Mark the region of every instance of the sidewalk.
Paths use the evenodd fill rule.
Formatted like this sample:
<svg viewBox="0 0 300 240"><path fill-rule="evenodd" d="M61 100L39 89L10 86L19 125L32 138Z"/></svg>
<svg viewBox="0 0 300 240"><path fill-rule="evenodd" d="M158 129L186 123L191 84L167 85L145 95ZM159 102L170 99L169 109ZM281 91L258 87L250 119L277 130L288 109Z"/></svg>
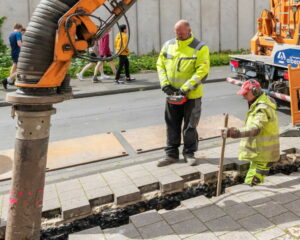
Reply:
<svg viewBox="0 0 300 240"><path fill-rule="evenodd" d="M85 79L84 81L80 81L77 79L72 79L71 84L73 90L74 98L88 97L105 95L139 91L158 89L160 87L158 77L156 72L152 72L150 73L139 74L131 75L137 80L131 83L123 84L118 85L114 83L113 79L103 80L103 83L92 83L92 79L90 77ZM212 82L221 81L225 80L227 76L233 76L234 74L230 72L229 66L223 66L221 67L212 67L209 75L207 81L208 83ZM0 86L0 107L9 105L5 100L6 93L11 92L16 90L16 87L8 86L9 90L7 92L3 90L2 86Z"/></svg>

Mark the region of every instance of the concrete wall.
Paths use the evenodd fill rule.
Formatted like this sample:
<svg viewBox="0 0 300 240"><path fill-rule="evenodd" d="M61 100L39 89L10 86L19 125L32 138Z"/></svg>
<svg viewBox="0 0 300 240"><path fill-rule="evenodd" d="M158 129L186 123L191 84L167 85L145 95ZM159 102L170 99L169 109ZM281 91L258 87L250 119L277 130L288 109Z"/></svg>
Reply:
<svg viewBox="0 0 300 240"><path fill-rule="evenodd" d="M250 40L256 31L256 20L262 9L269 8L269 0L137 0L137 4L130 9L127 15L130 23L131 33L131 41L129 46L132 51L140 54L144 54L153 51L159 51L164 42L174 37L173 28L175 22L182 18L189 20L192 26L193 32L196 37L205 41L213 52L224 50L237 50L242 48L249 49ZM26 26L34 9L40 0L0 0L0 16L8 17L3 26L2 31L4 40L6 41L13 25L17 22L23 23ZM99 8L95 13L102 17L104 13ZM114 37L117 32L116 26L112 33L111 45Z"/></svg>

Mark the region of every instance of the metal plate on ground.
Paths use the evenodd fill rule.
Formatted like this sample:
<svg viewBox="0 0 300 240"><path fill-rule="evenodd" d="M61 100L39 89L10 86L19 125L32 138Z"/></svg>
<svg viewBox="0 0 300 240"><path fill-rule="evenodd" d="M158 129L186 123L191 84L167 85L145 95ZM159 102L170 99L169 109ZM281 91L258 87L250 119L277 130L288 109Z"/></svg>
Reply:
<svg viewBox="0 0 300 240"><path fill-rule="evenodd" d="M212 138L219 137L221 133L221 129L224 128L224 123L225 115L219 114L221 115L216 115L210 116L200 119L200 122L197 128L199 136L199 140L203 140ZM230 127L234 127L238 128L243 127L245 123L240 119L232 115L229 115L228 122L228 126Z"/></svg>
<svg viewBox="0 0 300 240"><path fill-rule="evenodd" d="M157 126L152 126L124 131L122 131L122 135L131 146L137 153L141 153L155 150L160 149L166 146L166 125L155 125ZM203 140L220 136L221 129L224 125L224 115L215 115L213 116L205 117L201 119L199 124L197 128L199 135L199 139ZM244 125L243 121L231 115L229 117L229 126L240 127Z"/></svg>
<svg viewBox="0 0 300 240"><path fill-rule="evenodd" d="M51 142L49 145L47 165L47 169L48 171L80 165L92 162L100 161L113 158L127 155L127 153L123 147L114 135L110 133L102 134L78 138L71 139L55 142ZM12 162L14 151L13 149L0 152L0 180L3 180L11 178L12 168Z"/></svg>

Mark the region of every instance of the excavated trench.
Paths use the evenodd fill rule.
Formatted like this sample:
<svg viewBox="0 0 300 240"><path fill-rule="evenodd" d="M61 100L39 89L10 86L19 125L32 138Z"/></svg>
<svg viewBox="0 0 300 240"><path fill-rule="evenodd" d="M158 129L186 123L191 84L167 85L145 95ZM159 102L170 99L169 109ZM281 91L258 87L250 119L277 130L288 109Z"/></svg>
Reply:
<svg viewBox="0 0 300 240"><path fill-rule="evenodd" d="M198 196L203 195L210 198L216 195L216 184L204 184L186 189L182 192L154 198L148 201L139 202L139 203L121 208L115 209L107 209L98 214L95 214L87 217L58 227L45 229L41 231L41 239L46 240L67 240L69 234L99 226L103 229L117 227L129 223L129 216L151 210L158 210L163 209L170 210L179 206L181 201ZM270 170L270 175L281 173L288 175L297 171L300 166L300 162L295 162L291 164L277 165ZM222 185L222 191L224 194L225 188L235 185L243 183L243 177L237 177L234 181L230 178L226 178Z"/></svg>

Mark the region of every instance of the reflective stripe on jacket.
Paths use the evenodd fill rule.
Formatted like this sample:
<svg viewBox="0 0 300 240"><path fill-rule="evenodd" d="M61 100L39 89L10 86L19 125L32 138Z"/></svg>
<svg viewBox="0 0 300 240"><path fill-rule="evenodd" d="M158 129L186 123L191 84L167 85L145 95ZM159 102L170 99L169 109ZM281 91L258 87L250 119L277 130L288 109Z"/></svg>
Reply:
<svg viewBox="0 0 300 240"><path fill-rule="evenodd" d="M114 44L116 51L116 53L119 53L119 55L127 55L129 54L129 50L126 46L128 42L128 37L126 33L122 32L123 33L118 33L116 37L115 38Z"/></svg>
<svg viewBox="0 0 300 240"><path fill-rule="evenodd" d="M243 160L263 162L275 162L279 160L280 156L279 135L279 131L278 120L276 112L276 104L272 102L266 94L262 94L251 106L246 116L246 125L244 129L255 128L261 129L258 135L244 138L241 139L240 145L239 160ZM239 131L243 132L243 127Z"/></svg>
<svg viewBox="0 0 300 240"><path fill-rule="evenodd" d="M176 88L180 89L184 92L188 93L187 97L190 99L194 99L202 97L203 93L202 80L205 80L209 72L210 65L209 56L209 50L207 46L203 43L196 39L195 39L193 35L188 39L183 41L181 41L174 39L167 42L163 46L158 59L157 64L157 68L160 84L162 88L167 85L171 85Z"/></svg>

